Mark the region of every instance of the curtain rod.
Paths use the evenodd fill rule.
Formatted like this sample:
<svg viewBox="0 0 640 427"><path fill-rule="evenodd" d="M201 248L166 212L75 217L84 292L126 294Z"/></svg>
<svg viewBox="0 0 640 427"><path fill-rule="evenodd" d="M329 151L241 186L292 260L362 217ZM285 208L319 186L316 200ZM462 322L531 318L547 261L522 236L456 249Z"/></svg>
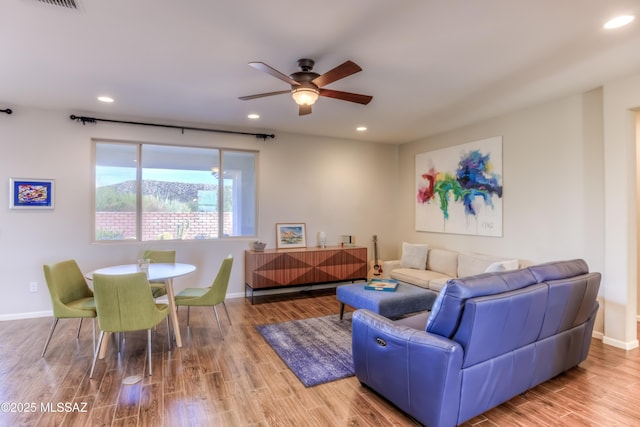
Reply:
<svg viewBox="0 0 640 427"><path fill-rule="evenodd" d="M12 114L13 111L9 108L5 109L0 110L0 112L5 113L9 115Z"/></svg>
<svg viewBox="0 0 640 427"><path fill-rule="evenodd" d="M87 123L95 123L99 121L104 122L135 125L159 127L176 129L180 129L183 134L185 130L191 130L200 131L221 133L254 136L259 139L275 138L275 134L241 132L226 130L203 128L183 126L149 123L132 121L114 120L91 117L70 115L70 119L80 122L84 125Z"/></svg>

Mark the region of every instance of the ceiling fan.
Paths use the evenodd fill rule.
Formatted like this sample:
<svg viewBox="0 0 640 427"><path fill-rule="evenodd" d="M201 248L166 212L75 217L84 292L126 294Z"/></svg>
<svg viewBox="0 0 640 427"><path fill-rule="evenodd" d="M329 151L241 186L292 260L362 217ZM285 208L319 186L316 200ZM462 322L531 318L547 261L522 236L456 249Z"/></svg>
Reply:
<svg viewBox="0 0 640 427"><path fill-rule="evenodd" d="M366 105L372 100L372 96L328 89L324 89L324 86L361 71L361 67L351 61L347 61L327 72L321 75L312 71L315 63L312 59L303 58L297 61L300 70L288 76L262 62L250 62L249 65L258 70L262 71L291 85L291 89L239 97L240 100L248 100L287 93L291 93L294 100L299 106L299 115L306 115L312 113L312 106L319 96L323 96Z"/></svg>

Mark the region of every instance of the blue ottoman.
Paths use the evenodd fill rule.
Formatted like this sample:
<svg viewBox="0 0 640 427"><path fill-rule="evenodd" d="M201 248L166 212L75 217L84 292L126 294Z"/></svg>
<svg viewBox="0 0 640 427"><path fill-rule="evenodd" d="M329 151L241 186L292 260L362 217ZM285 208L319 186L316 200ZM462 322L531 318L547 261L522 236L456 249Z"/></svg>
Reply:
<svg viewBox="0 0 640 427"><path fill-rule="evenodd" d="M349 305L357 309L365 308L388 318L396 318L409 313L430 310L437 296L436 292L411 285L399 283L397 289L393 292L368 290L364 289L365 283L357 283L353 284L337 286L336 291L337 300L341 302L340 311L340 319L343 318L345 304Z"/></svg>

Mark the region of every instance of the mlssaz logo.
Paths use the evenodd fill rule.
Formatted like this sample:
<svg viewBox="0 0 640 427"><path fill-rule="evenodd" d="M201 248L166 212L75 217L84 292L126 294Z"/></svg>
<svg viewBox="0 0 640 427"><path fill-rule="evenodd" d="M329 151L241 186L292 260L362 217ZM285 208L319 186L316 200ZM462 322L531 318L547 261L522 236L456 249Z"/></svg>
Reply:
<svg viewBox="0 0 640 427"><path fill-rule="evenodd" d="M56 413L66 413L75 412L84 413L88 412L87 406L87 402L59 402L55 403L51 402L41 403L41 412Z"/></svg>

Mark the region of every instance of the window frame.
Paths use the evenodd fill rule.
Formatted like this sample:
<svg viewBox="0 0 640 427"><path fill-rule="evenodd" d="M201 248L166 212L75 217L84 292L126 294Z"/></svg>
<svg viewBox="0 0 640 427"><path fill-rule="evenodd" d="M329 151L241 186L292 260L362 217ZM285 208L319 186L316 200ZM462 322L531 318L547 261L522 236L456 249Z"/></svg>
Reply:
<svg viewBox="0 0 640 427"><path fill-rule="evenodd" d="M142 179L144 167L143 146L162 146L170 148L216 150L218 159L219 171L217 179L218 190L217 199L217 236L203 239L165 239L164 241L211 241L239 239L254 239L258 234L258 222L259 182L258 178L259 150L241 149L212 146L187 145L166 143L119 140L113 140L105 138L93 138L92 143L92 169L91 212L92 216L91 225L91 239L93 243L102 244L156 242L163 241L162 239L153 239L143 240L143 208ZM105 144L129 146L135 146L136 158L136 204L136 234L135 238L109 239L96 239L97 229L96 225L97 211L96 207L98 152L98 144ZM226 171L224 163L225 153L248 153L253 155L253 168L254 180L253 184L254 202L253 216L254 220L253 229L253 234L239 235L226 235L224 231L224 216L226 212L224 208L224 199L225 179L230 179L224 176L224 172L231 172L232 186L242 188L242 183L237 184L237 176L241 170ZM240 195L233 193L233 201L237 200ZM233 229L236 230L238 226L234 222ZM234 201L233 206L237 206Z"/></svg>

